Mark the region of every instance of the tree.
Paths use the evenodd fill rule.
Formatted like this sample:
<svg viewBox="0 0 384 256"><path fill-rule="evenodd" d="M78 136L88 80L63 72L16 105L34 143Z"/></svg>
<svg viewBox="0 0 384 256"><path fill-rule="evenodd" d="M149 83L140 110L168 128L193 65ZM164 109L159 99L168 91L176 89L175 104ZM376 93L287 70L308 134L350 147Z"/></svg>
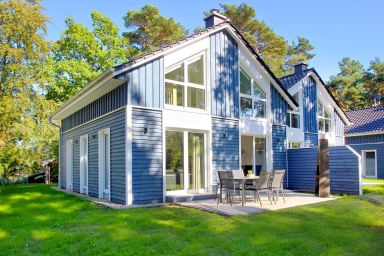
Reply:
<svg viewBox="0 0 384 256"><path fill-rule="evenodd" d="M48 124L48 116L55 105L53 101L46 101L43 94L45 89L46 74L43 68L47 60L46 56L49 50L49 44L45 39L48 18L42 14L42 8L39 0L7 0L0 2L0 176L5 177L22 172L32 172L40 168L42 162L51 150L51 143L57 139L55 128Z"/></svg>
<svg viewBox="0 0 384 256"><path fill-rule="evenodd" d="M123 37L119 33L119 28L110 19L99 12L93 11L91 14L92 22L92 30L75 21L72 17L66 18L66 29L59 40L55 43L49 60L48 71L51 77L51 82L47 88L47 99L51 99L61 103L67 100L104 71L132 57L134 51L130 48L128 39Z"/></svg>
<svg viewBox="0 0 384 256"><path fill-rule="evenodd" d="M344 57L339 63L339 67L340 71L337 75L331 76L328 86L331 90L336 99L338 100L345 110L353 109L358 108L364 108L369 106L369 101L366 99L367 93L363 79L364 73L364 68L362 64L357 60L353 60L348 57Z"/></svg>
<svg viewBox="0 0 384 256"><path fill-rule="evenodd" d="M306 63L316 55L312 53L311 53L314 49L314 48L309 41L309 40L299 36L297 39L297 43L294 41L290 42L292 43L288 46L288 52L286 58L286 65L285 70L289 71L295 64L300 63Z"/></svg>
<svg viewBox="0 0 384 256"><path fill-rule="evenodd" d="M277 77L285 75L291 72L293 65L298 64L294 61L305 61L307 62L315 56L311 53L313 47L308 40L302 37L298 37L298 43L293 42L290 46L283 37L275 33L265 22L261 21L256 18L256 10L251 6L245 3L239 5L233 4L219 4L222 10L222 14L229 18L236 28L241 32L244 37L268 65Z"/></svg>
<svg viewBox="0 0 384 256"><path fill-rule="evenodd" d="M166 18L160 15L158 8L150 5L146 5L139 11L132 10L127 12L127 13L123 18L125 22L125 27L131 31L122 33L124 36L129 39L131 46L135 47L141 52L147 52L180 39L187 35L187 30L182 25L178 23L172 18Z"/></svg>
<svg viewBox="0 0 384 256"><path fill-rule="evenodd" d="M379 104L384 105L384 62L379 59L380 58L375 58L374 60L370 62L368 69L364 72L363 79L364 84L367 91L367 101L368 101L370 105L377 105Z"/></svg>

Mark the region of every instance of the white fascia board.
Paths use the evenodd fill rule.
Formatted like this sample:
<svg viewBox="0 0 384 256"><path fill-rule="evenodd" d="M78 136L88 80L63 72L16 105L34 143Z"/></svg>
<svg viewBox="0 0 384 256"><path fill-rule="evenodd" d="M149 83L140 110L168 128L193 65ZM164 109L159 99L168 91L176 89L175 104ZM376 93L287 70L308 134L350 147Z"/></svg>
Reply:
<svg viewBox="0 0 384 256"><path fill-rule="evenodd" d="M321 90L327 99L331 104L334 109L336 109L336 110L343 120L347 126L351 125L351 123L343 111L336 103L334 100L329 94L326 88L323 88L327 85L323 85L316 74L312 71L311 71L304 77L306 78L310 76L311 76L315 79L316 83L316 85L320 84L322 86L317 86L318 89Z"/></svg>
<svg viewBox="0 0 384 256"><path fill-rule="evenodd" d="M124 81L115 79L113 77L114 75L111 69L102 74L82 89L73 97L51 114L50 118L54 120L61 120L80 109L106 93L110 91L125 82Z"/></svg>
<svg viewBox="0 0 384 256"><path fill-rule="evenodd" d="M375 135L379 135L384 134L384 131L380 131L376 132L372 132L358 133L348 134L344 134L345 137L349 137L364 136Z"/></svg>

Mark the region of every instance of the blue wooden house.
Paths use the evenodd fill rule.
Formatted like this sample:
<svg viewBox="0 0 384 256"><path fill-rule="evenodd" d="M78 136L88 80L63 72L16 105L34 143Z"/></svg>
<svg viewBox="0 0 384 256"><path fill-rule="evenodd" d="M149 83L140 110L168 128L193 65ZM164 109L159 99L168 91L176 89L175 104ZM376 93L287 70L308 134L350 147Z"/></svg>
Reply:
<svg viewBox="0 0 384 256"><path fill-rule="evenodd" d="M227 18L214 12L205 19L206 29L160 49L107 70L52 114L51 119L60 121L60 187L121 204L145 204L165 201L167 196L213 193L217 182L215 170L228 169L260 170L287 169L287 146L302 147L316 146L319 134L318 123L326 136L330 124L339 127L333 132L342 138L342 124L349 121L325 91L321 95L312 83L323 83L314 70L303 71L303 65L295 68L307 74L290 86L286 83L290 78L277 79L260 57ZM299 112L300 128L294 127L294 116ZM317 99L324 96L321 114ZM298 86L300 91L298 99L295 92ZM332 116L329 124L327 115Z"/></svg>
<svg viewBox="0 0 384 256"><path fill-rule="evenodd" d="M379 106L370 108L353 110L347 112L348 117L350 118L353 124L345 129L346 144L350 146L360 153L362 157L362 167L363 176L369 178L379 178L384 179L384 106Z"/></svg>
<svg viewBox="0 0 384 256"><path fill-rule="evenodd" d="M281 82L288 91L295 99L299 106L298 112L288 110L287 127L287 137L289 148L317 147L319 139L323 138L327 139L330 146L335 146L344 145L344 132L345 126L350 125L350 121L321 78L314 68L308 68L306 64L300 63L294 67L294 73L290 75L280 78Z"/></svg>

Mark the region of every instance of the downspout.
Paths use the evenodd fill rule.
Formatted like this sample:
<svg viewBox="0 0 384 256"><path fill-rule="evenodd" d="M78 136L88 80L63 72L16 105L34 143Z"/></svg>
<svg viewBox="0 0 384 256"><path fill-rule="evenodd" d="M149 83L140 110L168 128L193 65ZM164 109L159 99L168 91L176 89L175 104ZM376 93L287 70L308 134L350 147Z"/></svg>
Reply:
<svg viewBox="0 0 384 256"><path fill-rule="evenodd" d="M59 130L59 159L58 158L59 162L59 183L58 185L60 189L61 187L61 166L60 159L61 139L62 135L61 130L61 126L58 125L53 122L52 117L53 116L49 116L48 120L50 124L58 128Z"/></svg>

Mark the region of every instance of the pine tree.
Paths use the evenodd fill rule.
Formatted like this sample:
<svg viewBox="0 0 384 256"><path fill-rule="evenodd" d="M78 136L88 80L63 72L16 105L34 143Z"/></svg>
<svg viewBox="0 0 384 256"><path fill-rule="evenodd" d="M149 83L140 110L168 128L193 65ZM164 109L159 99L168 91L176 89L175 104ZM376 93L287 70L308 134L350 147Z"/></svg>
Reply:
<svg viewBox="0 0 384 256"><path fill-rule="evenodd" d="M122 33L124 36L129 39L131 46L137 48L139 52L144 53L175 41L184 37L187 35L187 30L182 25L178 23L172 18L166 18L160 14L158 8L150 5L146 5L138 11L132 10L127 12L127 13L123 18L125 22L125 27L131 31Z"/></svg>

